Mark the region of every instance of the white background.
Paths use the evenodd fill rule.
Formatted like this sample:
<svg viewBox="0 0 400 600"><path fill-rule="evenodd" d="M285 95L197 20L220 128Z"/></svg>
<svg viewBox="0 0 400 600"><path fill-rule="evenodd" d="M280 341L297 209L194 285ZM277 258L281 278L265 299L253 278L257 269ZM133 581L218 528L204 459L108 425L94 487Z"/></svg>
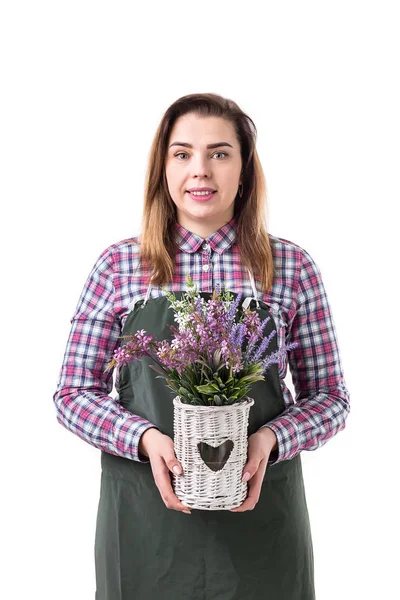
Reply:
<svg viewBox="0 0 400 600"><path fill-rule="evenodd" d="M309 2L153 2L149 4L121 1L7 1L0 9L1 91L1 151L3 352L1 542L3 554L0 594L8 600L28 598L94 599L94 532L100 482L100 452L59 425L52 401L74 310L86 278L100 252L109 245L139 232L145 169L151 141L163 112L182 94L213 91L235 100L254 120L258 129L258 148L269 190L269 232L303 246L319 265L331 305L352 406L346 429L317 451L301 453L313 536L318 600L394 598L398 597L399 475L398 434L399 410L398 373L398 218L394 217L399 199L399 24L395 2Z"/></svg>

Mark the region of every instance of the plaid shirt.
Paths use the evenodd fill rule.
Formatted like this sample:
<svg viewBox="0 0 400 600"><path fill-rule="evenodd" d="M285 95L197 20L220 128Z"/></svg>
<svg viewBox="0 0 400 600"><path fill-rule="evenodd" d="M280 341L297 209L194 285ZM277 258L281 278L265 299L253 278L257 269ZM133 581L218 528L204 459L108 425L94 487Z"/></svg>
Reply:
<svg viewBox="0 0 400 600"><path fill-rule="evenodd" d="M345 421L350 409L348 393L340 360L335 327L319 268L308 253L295 243L269 234L277 270L270 293L261 293L259 283L255 278L259 298L266 303L276 324L278 346L294 341L300 342L278 365L285 409L279 416L264 425L270 427L277 435L278 447L270 456L269 464L293 458L303 450L315 450L345 427ZM124 409L110 394L113 388L113 372L102 373L117 346L131 303L146 296L148 284L140 270L138 237L133 237L114 243L101 253L90 272L70 322L71 326L56 390L53 396L58 422L97 449L141 462L150 462L137 451L141 435L154 424ZM176 223L174 231L178 246L173 282L162 286L171 291L183 290L188 272L201 291L212 292L218 281L227 289L248 296L253 296L247 269L241 263L236 238L233 219L205 240ZM295 402L284 381L288 363L295 391ZM151 297L162 295L162 290L156 286L151 289ZM118 372L116 368L115 381L118 387Z"/></svg>

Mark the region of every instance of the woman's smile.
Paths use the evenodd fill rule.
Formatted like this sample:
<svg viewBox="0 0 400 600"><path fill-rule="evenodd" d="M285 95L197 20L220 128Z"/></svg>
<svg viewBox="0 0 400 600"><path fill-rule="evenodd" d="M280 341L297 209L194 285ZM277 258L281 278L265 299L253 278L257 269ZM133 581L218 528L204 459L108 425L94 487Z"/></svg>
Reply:
<svg viewBox="0 0 400 600"><path fill-rule="evenodd" d="M191 192L187 191L188 194L194 201L199 202L204 202L210 200L215 196L217 192Z"/></svg>

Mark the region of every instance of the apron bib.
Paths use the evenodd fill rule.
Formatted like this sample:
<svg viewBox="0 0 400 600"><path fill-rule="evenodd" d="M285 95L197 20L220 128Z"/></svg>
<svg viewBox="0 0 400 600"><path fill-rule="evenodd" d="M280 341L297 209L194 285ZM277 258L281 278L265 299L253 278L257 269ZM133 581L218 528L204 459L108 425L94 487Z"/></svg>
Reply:
<svg viewBox="0 0 400 600"><path fill-rule="evenodd" d="M167 509L155 484L150 463L142 463L101 451L101 484L96 526L95 546L96 600L315 600L313 547L304 487L300 454L294 458L267 467L258 502L253 510L240 513L225 511L204 511L193 509L191 515ZM118 385L119 401L124 408L147 419L173 439L173 397L177 394L166 386L164 378L156 379L156 372L148 366L155 363L147 356L120 368ZM150 285L145 298L136 302L127 316L122 335L133 334L142 329L156 336L157 340L171 340L172 333L167 324L176 325L173 311L166 296L150 298ZM255 433L260 427L283 412L285 408L277 364L273 364L266 372L264 381L256 381L248 395L256 401L250 409L248 435ZM246 298L238 309L236 323L246 305L257 312L261 321L271 316L263 331L265 337L276 327L267 305L258 299L253 275L249 272L254 298ZM268 346L268 354L278 349L276 334ZM213 294L201 291L202 298L208 300ZM179 299L184 292L174 292Z"/></svg>

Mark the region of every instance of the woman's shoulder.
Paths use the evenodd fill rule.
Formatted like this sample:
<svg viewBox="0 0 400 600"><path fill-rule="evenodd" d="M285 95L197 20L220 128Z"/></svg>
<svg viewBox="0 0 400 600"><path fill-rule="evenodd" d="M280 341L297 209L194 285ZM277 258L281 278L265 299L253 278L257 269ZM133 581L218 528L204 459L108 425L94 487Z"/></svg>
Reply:
<svg viewBox="0 0 400 600"><path fill-rule="evenodd" d="M140 254L140 248L139 235L137 234L130 237L121 239L106 246L98 254L97 263L102 263L106 262L111 266L113 271L117 272L128 268L130 270L135 263L139 262Z"/></svg>
<svg viewBox="0 0 400 600"><path fill-rule="evenodd" d="M302 254L307 252L305 248L299 244L291 240L278 236L269 233L269 237L274 248L277 250L294 253L295 254Z"/></svg>
<svg viewBox="0 0 400 600"><path fill-rule="evenodd" d="M279 273L285 277L292 277L294 281L298 280L302 273L320 273L319 267L312 254L303 245L288 239L274 235L269 234L275 264Z"/></svg>
<svg viewBox="0 0 400 600"><path fill-rule="evenodd" d="M140 239L138 232L132 236L127 238L124 238L110 245L109 248L113 250L116 250L129 248L129 249L133 248L133 249L139 251Z"/></svg>

